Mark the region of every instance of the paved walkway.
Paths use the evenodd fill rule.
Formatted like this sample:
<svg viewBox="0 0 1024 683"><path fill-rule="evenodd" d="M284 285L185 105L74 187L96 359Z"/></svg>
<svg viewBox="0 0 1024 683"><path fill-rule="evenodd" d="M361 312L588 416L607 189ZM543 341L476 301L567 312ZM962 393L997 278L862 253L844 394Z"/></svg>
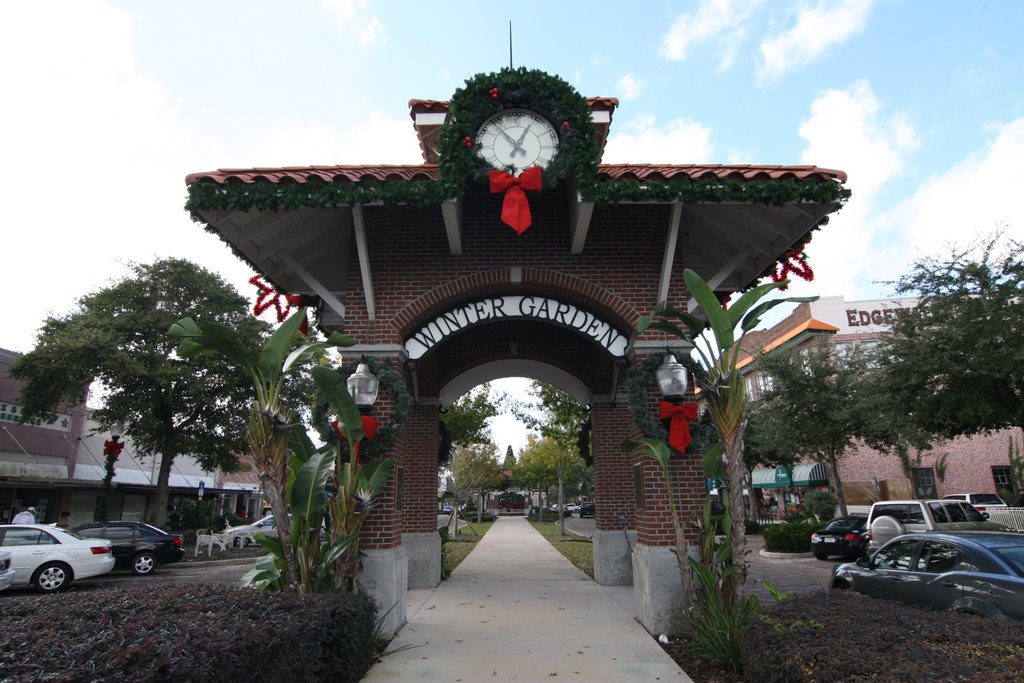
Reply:
<svg viewBox="0 0 1024 683"><path fill-rule="evenodd" d="M389 653L362 679L368 683L419 681L451 683L567 681L628 683L687 682L691 681L634 618L632 587L606 587L596 584L563 558L523 517L501 517L451 576L436 589L409 591L408 621L389 646Z"/></svg>

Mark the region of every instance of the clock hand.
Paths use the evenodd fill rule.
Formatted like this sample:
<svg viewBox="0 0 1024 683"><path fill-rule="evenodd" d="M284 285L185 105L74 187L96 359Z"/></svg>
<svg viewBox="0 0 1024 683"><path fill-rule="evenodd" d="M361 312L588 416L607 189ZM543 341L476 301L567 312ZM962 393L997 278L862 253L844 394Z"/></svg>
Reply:
<svg viewBox="0 0 1024 683"><path fill-rule="evenodd" d="M510 143L512 144L513 148L509 154L510 157L515 155L516 151L521 151L525 153L525 151L520 145L522 139L521 137L519 143L511 137L504 129L499 128L499 131L504 138Z"/></svg>
<svg viewBox="0 0 1024 683"><path fill-rule="evenodd" d="M526 126L519 138L514 144L515 148L523 152L524 156L526 153L524 149L523 149L521 145L524 140L526 135L529 131L532 124L532 122Z"/></svg>

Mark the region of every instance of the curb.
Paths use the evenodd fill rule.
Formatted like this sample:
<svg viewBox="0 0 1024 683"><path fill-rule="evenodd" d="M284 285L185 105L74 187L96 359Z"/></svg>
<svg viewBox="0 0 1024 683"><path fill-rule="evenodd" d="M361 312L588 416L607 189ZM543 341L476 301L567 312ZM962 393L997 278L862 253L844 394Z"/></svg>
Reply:
<svg viewBox="0 0 1024 683"><path fill-rule="evenodd" d="M190 568L211 565L230 565L255 563L259 557L248 557L246 558L235 558L215 560L205 560L199 561L191 560L184 560L174 563L166 565L161 565L161 569Z"/></svg>
<svg viewBox="0 0 1024 683"><path fill-rule="evenodd" d="M771 552L761 549L758 554L762 557L770 559L792 560L803 559L810 559L814 557L813 553L791 553Z"/></svg>

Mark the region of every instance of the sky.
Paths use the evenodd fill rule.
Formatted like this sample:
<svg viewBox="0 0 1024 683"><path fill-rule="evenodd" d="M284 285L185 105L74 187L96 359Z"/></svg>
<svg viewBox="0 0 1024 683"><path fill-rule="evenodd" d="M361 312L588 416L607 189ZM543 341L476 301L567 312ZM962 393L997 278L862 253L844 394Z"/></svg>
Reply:
<svg viewBox="0 0 1024 683"><path fill-rule="evenodd" d="M178 0L174 2L77 0L5 1L0 10L0 196L3 200L2 261L7 294L0 298L0 348L28 352L45 317L71 312L78 298L126 275L128 265L170 256L187 258L220 273L247 296L255 292L246 282L253 273L184 212L186 174L219 168L422 162L407 106L409 98L447 100L468 78L509 65L508 22L512 21L512 63L560 75L583 95L619 98L603 161L640 163L809 164L848 172L852 199L814 239L808 251L816 280L795 283L789 293L867 299L892 295L891 284L918 256L939 254L998 230L1024 240L1024 101L1024 3L1013 0L722 0L609 2L417 3L395 0ZM520 447L525 436L506 419L493 424L498 448ZM505 386L521 393L523 380Z"/></svg>

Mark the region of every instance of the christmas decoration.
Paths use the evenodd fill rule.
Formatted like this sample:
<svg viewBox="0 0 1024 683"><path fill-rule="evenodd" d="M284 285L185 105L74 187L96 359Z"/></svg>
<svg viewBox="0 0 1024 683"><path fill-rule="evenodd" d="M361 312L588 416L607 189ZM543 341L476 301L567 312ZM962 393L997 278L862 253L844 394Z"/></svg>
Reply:
<svg viewBox="0 0 1024 683"><path fill-rule="evenodd" d="M677 405L667 401L659 401L659 417L663 420L670 419L670 425L668 431L668 444L681 453L685 452L692 440L688 422L696 420L698 413L698 409L696 403L688 403Z"/></svg>
<svg viewBox="0 0 1024 683"><path fill-rule="evenodd" d="M773 282L781 282L787 279L790 272L807 281L813 281L815 275L808 262L808 258L805 251L806 244L810 242L810 235L800 245L789 250L774 264L770 276ZM779 287L780 292L788 289L788 284Z"/></svg>
<svg viewBox="0 0 1024 683"><path fill-rule="evenodd" d="M381 423L374 417L367 415L361 415L361 427L364 433L364 440L369 441L373 440ZM340 428L339 419L334 419L330 424L332 429L339 439L344 441L345 437ZM356 443L354 449L354 463L357 467L359 463L360 443Z"/></svg>
<svg viewBox="0 0 1024 683"><path fill-rule="evenodd" d="M499 88L493 87L488 91L490 96L492 100L499 100Z"/></svg>
<svg viewBox="0 0 1024 683"><path fill-rule="evenodd" d="M401 375L390 367L390 360L379 361L371 357L363 357L356 362L349 363L336 369L346 379L354 373L359 363L365 363L370 371L375 375L391 399L392 409L386 419L380 419L376 428L372 430L373 438L360 446L359 455L365 461L371 461L388 452L395 446L409 416L411 399ZM314 404L311 422L313 427L325 442L333 442L340 438L331 423L334 418L330 413L330 408L326 398L318 396ZM343 457L347 452L347 444L341 437ZM371 431L364 419L363 431L370 435Z"/></svg>
<svg viewBox="0 0 1024 683"><path fill-rule="evenodd" d="M504 192L503 204L501 217L503 222L511 227L517 234L521 234L531 225L532 221L528 200L524 191L539 191L542 187L542 170L538 167L533 167L525 170L518 178L502 171L490 170L490 193L495 194Z"/></svg>
<svg viewBox="0 0 1024 683"><path fill-rule="evenodd" d="M104 440L103 455L107 456L111 456L116 459L118 458L124 447L125 443L117 440Z"/></svg>
<svg viewBox="0 0 1024 683"><path fill-rule="evenodd" d="M629 405L635 423L643 436L657 439L667 442L674 447L670 435L661 420L652 415L649 409L650 404L649 389L655 381L655 373L663 360L659 355L641 360L629 369L625 383ZM699 366L687 356L677 356L678 361L685 366L692 377L701 372ZM696 435L687 433L691 440L688 444L692 450L700 451L706 447L705 438L693 438L702 434L698 431Z"/></svg>
<svg viewBox="0 0 1024 683"><path fill-rule="evenodd" d="M281 301L282 295L273 288L263 282L258 275L254 275L248 282L258 288L260 292L254 304L253 315L258 317L271 307L275 308L277 323L282 323L288 316L293 305L297 307L302 306L303 300L301 295L285 295L285 304L282 308ZM299 331L305 336L308 336L308 319L304 319Z"/></svg>
<svg viewBox="0 0 1024 683"><path fill-rule="evenodd" d="M465 146L468 148L472 148L473 146L473 141L472 137L468 136L467 135L464 139Z"/></svg>

